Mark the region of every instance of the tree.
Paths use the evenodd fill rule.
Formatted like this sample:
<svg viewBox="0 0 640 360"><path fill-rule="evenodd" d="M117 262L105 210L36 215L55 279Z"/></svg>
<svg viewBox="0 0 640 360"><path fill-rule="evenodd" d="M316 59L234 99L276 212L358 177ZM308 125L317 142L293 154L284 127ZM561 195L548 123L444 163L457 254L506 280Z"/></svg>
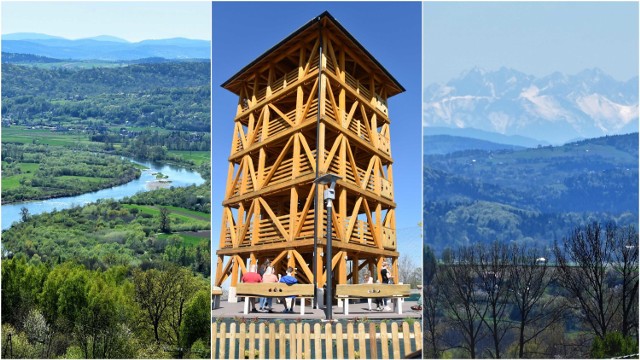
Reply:
<svg viewBox="0 0 640 360"><path fill-rule="evenodd" d="M442 277L438 282L440 296L442 297L441 304L444 304L444 309L453 326L459 331L463 338L462 348L468 352L471 358L476 358L478 354L477 348L478 344L486 335L484 331L484 319L489 309L485 300L486 296L476 289L476 274L472 267L478 260L473 247L461 247L455 251L451 251L450 263L440 266Z"/></svg>
<svg viewBox="0 0 640 360"><path fill-rule="evenodd" d="M160 231L164 233L170 233L171 231L171 221L170 216L169 218L170 213L169 209L165 207L160 207L159 215Z"/></svg>
<svg viewBox="0 0 640 360"><path fill-rule="evenodd" d="M429 284L425 283L424 286L422 299L423 305L423 317L424 339L424 358L439 358L441 353L441 348L440 344L442 340L442 335L440 330L441 318L441 299L440 293L441 289L437 274Z"/></svg>
<svg viewBox="0 0 640 360"><path fill-rule="evenodd" d="M410 284L412 288L416 288L418 284L422 283L421 277L422 273L421 268L417 266L412 259L412 258L405 254L404 254L399 258L398 265L398 276L395 281L399 282L403 282L405 284Z"/></svg>
<svg viewBox="0 0 640 360"><path fill-rule="evenodd" d="M625 337L618 331L607 333L604 339L598 338L594 339L590 353L590 357L598 359L601 358L608 358L619 357L629 355L637 354L638 350L638 342L632 337Z"/></svg>
<svg viewBox="0 0 640 360"><path fill-rule="evenodd" d="M612 261L614 254L615 227L609 224L604 230L599 223L595 222L584 227L579 227L574 230L572 235L564 238L562 247L554 243L554 253L557 263L558 276L562 285L577 301L584 319L599 338L603 339L613 327L612 322L621 304L620 298L616 294L607 284L607 273L612 267Z"/></svg>
<svg viewBox="0 0 640 360"><path fill-rule="evenodd" d="M489 246L478 245L474 248L477 255L477 261L474 265L475 273L480 282L481 290L485 295L485 299L487 306L487 315L481 318L486 325L492 338L493 344L492 358L501 358L501 350L502 342L510 327L510 323L505 315L508 308L508 304L507 297L509 292L507 287L508 279L509 259L507 246L499 242L495 242Z"/></svg>
<svg viewBox="0 0 640 360"><path fill-rule="evenodd" d="M199 339L205 340L210 339L211 325L210 297L210 293L206 290L199 290L188 303L184 315L184 321L182 324L181 328L183 343L185 348L191 348L192 344Z"/></svg>
<svg viewBox="0 0 640 360"><path fill-rule="evenodd" d="M635 334L637 337L638 323L638 258L639 252L638 245L638 233L633 226L628 226L630 227L618 229L615 239L613 268L621 279L621 289L622 315L622 324L621 328L622 336L625 337Z"/></svg>
<svg viewBox="0 0 640 360"><path fill-rule="evenodd" d="M20 208L20 217L22 222L26 222L29 220L30 216L30 215L28 208L24 207L24 206Z"/></svg>
<svg viewBox="0 0 640 360"><path fill-rule="evenodd" d="M166 334L166 341L182 348L182 335L181 328L184 322L187 303L192 298L198 287L194 278L186 268L173 268L175 279L175 286L172 290L173 294L170 298L170 305L167 307L164 333ZM184 355L181 350L179 353L179 358Z"/></svg>
<svg viewBox="0 0 640 360"><path fill-rule="evenodd" d="M547 261L543 258L540 249L527 247L515 245L511 247L508 273L509 283L509 301L514 304L518 314L517 324L518 334L518 358L525 358L525 347L529 342L533 341L551 326L558 323L562 319L564 307L560 304L562 300L555 296L545 296L553 277L552 270L548 265Z"/></svg>

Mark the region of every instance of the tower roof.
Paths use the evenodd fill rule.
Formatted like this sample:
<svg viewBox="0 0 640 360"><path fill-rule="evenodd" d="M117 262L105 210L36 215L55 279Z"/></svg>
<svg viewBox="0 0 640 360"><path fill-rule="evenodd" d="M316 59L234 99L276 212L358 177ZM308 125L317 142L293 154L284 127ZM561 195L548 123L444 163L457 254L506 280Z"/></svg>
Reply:
<svg viewBox="0 0 640 360"><path fill-rule="evenodd" d="M361 54L361 59L366 62L370 63L372 69L383 80L388 89L388 96L390 97L405 91L404 87L367 51L365 47L361 44L327 11L326 11L311 20L261 55L244 67L221 85L224 88L239 95L241 82L256 69L268 63L292 46L300 39L305 38L311 33L322 27L332 30L341 37L343 42L354 45L349 48Z"/></svg>

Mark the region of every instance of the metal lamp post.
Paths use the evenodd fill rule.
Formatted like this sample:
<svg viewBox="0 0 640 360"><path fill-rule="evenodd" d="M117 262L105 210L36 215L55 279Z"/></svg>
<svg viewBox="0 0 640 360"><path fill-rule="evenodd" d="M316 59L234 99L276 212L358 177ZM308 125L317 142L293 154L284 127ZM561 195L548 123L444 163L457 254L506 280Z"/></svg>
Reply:
<svg viewBox="0 0 640 360"><path fill-rule="evenodd" d="M325 254L324 254L326 270L325 312L326 320L332 320L332 301L333 297L332 280L333 275L332 270L332 213L333 201L335 198L335 189L336 181L341 179L341 177L335 174L327 173L315 179L313 183L329 185L329 188L324 190L324 196L327 212L327 229L326 240L327 242Z"/></svg>

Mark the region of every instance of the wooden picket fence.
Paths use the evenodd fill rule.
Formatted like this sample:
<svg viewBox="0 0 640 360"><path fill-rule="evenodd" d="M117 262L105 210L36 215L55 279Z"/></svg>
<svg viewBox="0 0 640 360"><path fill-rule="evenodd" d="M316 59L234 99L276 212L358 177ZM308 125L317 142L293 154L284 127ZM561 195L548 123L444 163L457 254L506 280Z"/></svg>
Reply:
<svg viewBox="0 0 640 360"><path fill-rule="evenodd" d="M422 337L420 321L415 321L412 326L404 321L400 327L397 322L390 323L390 332L386 323L346 323L346 330L342 323L316 323L312 326L308 323L263 323L258 324L254 323L212 323L212 358L217 359L391 359L399 359L411 354L416 355L422 348Z"/></svg>

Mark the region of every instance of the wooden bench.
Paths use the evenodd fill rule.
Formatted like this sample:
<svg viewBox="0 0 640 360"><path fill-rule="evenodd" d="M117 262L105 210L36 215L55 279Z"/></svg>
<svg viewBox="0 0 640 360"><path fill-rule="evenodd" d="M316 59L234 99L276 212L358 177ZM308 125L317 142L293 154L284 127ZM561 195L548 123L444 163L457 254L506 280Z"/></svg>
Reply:
<svg viewBox="0 0 640 360"><path fill-rule="evenodd" d="M254 297L257 298L263 297L272 298L283 298L291 296L295 296L296 297L291 305L295 305L295 299L300 299L300 314L304 316L305 312L304 299L309 298L313 298L314 294L314 289L313 284L298 284L288 285L284 283L238 283L236 286L236 296L245 298L244 310L244 314L248 314L250 299Z"/></svg>
<svg viewBox="0 0 640 360"><path fill-rule="evenodd" d="M344 300L344 314L349 315L349 299L389 298L394 300L394 310L398 312L398 314L402 314L402 303L403 299L410 296L410 284L338 284L336 287L336 298L340 300Z"/></svg>
<svg viewBox="0 0 640 360"><path fill-rule="evenodd" d="M212 287L212 310L220 307L220 300L223 293L221 288L219 287L214 287L216 286Z"/></svg>

